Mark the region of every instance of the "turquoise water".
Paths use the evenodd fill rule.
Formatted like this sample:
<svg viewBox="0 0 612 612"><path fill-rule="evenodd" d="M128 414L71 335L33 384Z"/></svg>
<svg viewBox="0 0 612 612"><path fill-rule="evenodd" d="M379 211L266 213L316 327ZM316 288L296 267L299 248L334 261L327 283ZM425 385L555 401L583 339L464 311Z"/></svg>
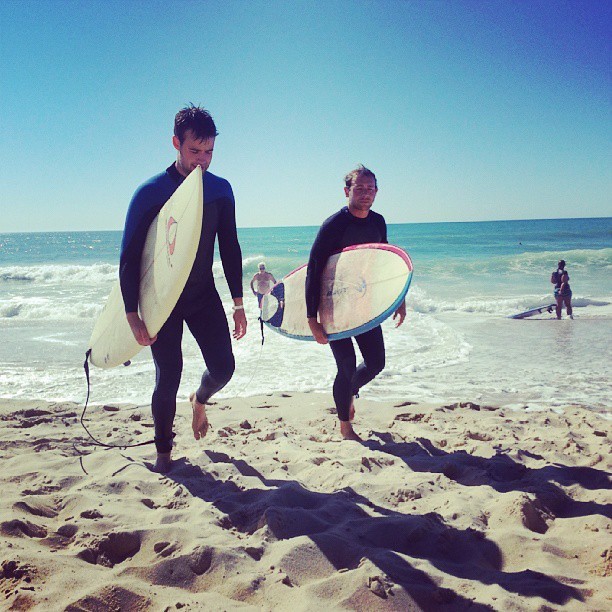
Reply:
<svg viewBox="0 0 612 612"><path fill-rule="evenodd" d="M396 331L390 321L384 324L389 363L383 375L365 390L369 397L438 401L455 399L535 406L544 403L580 403L606 409L610 392L609 345L611 327L612 277L612 218L465 223L389 224L389 241L410 252L415 268L406 325ZM58 233L0 234L0 365L0 396L82 400L84 394L81 364L93 322L117 276L121 232L72 232ZM262 351L255 302L248 293L248 283L262 260L278 279L306 261L318 227L288 227L239 229L243 256L245 296L250 328L246 338L234 346L239 368L225 395L253 394L279 390L328 391L335 372L328 348L289 340L268 332ZM149 401L152 372L150 356L145 349L130 368L95 372L94 401ZM505 316L553 301L549 277L559 258L566 259L576 306L576 320L514 322ZM183 392L186 397L202 369L195 344L185 339L186 360ZM219 260L214 267L217 288L229 307L229 296ZM565 390L550 382L551 372L569 383Z"/></svg>

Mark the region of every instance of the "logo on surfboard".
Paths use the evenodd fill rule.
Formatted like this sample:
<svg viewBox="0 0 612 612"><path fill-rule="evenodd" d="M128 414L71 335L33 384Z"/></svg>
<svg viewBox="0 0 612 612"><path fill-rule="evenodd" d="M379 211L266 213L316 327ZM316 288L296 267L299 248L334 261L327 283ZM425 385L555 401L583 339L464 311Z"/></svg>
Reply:
<svg viewBox="0 0 612 612"><path fill-rule="evenodd" d="M171 257L174 252L176 244L176 240L178 225L177 221L172 217L170 217L167 222L166 227L166 242L168 258L168 262L171 267Z"/></svg>
<svg viewBox="0 0 612 612"><path fill-rule="evenodd" d="M367 289L367 284L365 279L361 279L361 284L353 283L338 283L333 280L329 281L328 287L324 294L326 298L330 298L352 293L358 297L362 297L365 293Z"/></svg>

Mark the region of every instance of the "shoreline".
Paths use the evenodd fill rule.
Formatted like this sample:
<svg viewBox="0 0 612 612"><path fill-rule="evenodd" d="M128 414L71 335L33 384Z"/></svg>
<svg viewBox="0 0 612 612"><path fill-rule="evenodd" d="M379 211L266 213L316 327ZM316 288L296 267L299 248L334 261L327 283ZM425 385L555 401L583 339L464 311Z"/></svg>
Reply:
<svg viewBox="0 0 612 612"><path fill-rule="evenodd" d="M466 402L458 404L420 404L358 400L355 428L367 441L341 443L331 395L286 393L218 400L208 409L212 430L200 443L192 439L188 402L178 403L173 471L164 476L149 471L155 453L153 446L111 450L83 445L86 435L78 423L83 406L71 403L0 399L0 455L3 461L1 572L5 605L11 609L125 609L158 610L239 609L470 610L607 609L611 605L606 579L612 572L609 490L610 454L607 420L579 405L527 413ZM92 433L105 443L142 442L152 438L150 406L91 406L85 419Z"/></svg>

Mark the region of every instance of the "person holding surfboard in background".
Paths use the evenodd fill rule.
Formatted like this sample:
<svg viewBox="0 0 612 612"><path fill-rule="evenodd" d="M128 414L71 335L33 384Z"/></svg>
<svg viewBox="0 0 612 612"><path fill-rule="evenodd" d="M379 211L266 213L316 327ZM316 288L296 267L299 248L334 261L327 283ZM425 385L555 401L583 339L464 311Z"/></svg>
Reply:
<svg viewBox="0 0 612 612"><path fill-rule="evenodd" d="M233 301L234 339L241 339L246 333L247 323L243 307L242 256L237 236L234 197L229 181L208 172L218 131L210 114L202 108L190 105L176 113L172 143L177 152L176 161L163 172L151 178L136 190L127 213L120 260L120 283L127 319L133 334L140 345L151 346L156 372L156 380L152 400L152 406L157 454L156 471L167 472L171 467L171 452L173 444L173 424L176 411L176 399L182 372L182 356L181 343L184 321L199 345L207 368L203 374L200 385L190 398L192 406L192 428L196 441L206 436L209 425L205 409L205 403L231 380L235 366L227 320L221 300L215 287L212 270L215 241L217 237L222 264ZM204 215L196 257L187 282L174 310L156 336L150 337L138 311L140 266L143 248L149 226L164 204L184 180L199 165L203 171Z"/></svg>
<svg viewBox="0 0 612 612"><path fill-rule="evenodd" d="M385 363L385 349L381 325L354 338L364 360L357 368L355 348L351 337L329 342L323 327L317 317L320 299L321 276L329 256L348 246L371 243L388 243L386 223L383 216L371 210L378 190L375 174L362 165L345 175L345 193L349 204L323 222L312 247L307 270L305 294L308 325L316 341L320 344L329 344L335 359L338 371L333 386L333 395L340 424L340 431L343 439L361 441L351 424L355 414L354 399L360 389L383 370ZM406 315L406 306L404 300L393 314L393 319L398 318L396 328L402 324Z"/></svg>
<svg viewBox="0 0 612 612"><path fill-rule="evenodd" d="M565 270L566 262L563 260L559 260L557 268L551 275L551 283L555 285L554 291L554 295L556 302L556 315L557 319L561 319L562 309L564 302L565 304L567 313L573 320L573 312L571 302L572 293L569 287L569 273Z"/></svg>

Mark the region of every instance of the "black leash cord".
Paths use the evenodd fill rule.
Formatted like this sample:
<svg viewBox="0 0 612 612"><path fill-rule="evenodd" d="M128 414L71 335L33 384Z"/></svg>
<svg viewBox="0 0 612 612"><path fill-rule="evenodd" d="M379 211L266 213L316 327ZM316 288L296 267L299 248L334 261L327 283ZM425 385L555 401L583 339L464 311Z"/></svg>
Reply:
<svg viewBox="0 0 612 612"><path fill-rule="evenodd" d="M93 436L85 424L84 419L90 396L90 387L89 358L91 353L91 349L88 349L86 353L84 364L84 368L87 384L87 390L86 401L81 415L80 422L82 426L93 442L90 442L89 445L99 446L106 448L113 448L124 449L143 446L153 444L155 440L134 444L126 444L120 445L108 444L100 441Z"/></svg>

